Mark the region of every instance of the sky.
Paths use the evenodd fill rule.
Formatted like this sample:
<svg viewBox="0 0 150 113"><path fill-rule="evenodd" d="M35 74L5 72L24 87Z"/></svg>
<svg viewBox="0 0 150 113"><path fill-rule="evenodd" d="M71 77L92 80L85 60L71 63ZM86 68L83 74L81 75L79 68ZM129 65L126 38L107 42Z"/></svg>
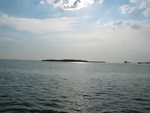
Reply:
<svg viewBox="0 0 150 113"><path fill-rule="evenodd" d="M68 58L73 59L96 60L104 61L109 62L124 62L125 60L133 62L144 61L150 61L150 0L0 0L0 59L28 59L32 60L53 59L66 59Z"/></svg>

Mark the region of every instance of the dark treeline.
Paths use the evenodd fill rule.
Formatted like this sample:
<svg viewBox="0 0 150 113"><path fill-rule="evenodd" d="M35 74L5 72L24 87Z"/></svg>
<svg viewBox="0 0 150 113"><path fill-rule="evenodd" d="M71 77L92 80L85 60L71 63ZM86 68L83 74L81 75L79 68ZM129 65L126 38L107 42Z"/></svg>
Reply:
<svg viewBox="0 0 150 113"><path fill-rule="evenodd" d="M87 60L83 60L75 59L59 59L61 60L53 59L46 59L41 61L48 61L61 62L89 62Z"/></svg>

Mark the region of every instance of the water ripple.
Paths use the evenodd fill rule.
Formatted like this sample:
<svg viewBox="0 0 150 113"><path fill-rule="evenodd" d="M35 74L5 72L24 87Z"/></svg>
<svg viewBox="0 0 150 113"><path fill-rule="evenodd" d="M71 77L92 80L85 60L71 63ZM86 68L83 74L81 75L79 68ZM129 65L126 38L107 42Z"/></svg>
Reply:
<svg viewBox="0 0 150 113"><path fill-rule="evenodd" d="M0 113L150 113L150 89L149 91L150 85L149 83L150 79L150 66L146 65L142 65L130 64L127 65L121 64L83 64L82 65L74 63L55 63L25 61L0 61Z"/></svg>

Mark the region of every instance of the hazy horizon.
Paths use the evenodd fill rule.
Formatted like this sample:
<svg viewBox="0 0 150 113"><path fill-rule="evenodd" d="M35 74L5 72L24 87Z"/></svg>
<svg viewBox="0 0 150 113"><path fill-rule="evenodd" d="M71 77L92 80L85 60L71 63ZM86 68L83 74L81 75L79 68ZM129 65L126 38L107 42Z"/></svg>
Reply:
<svg viewBox="0 0 150 113"><path fill-rule="evenodd" d="M32 60L55 59L79 59L91 61L92 60L98 61L115 62L124 62L125 60L130 62L150 61L150 0L94 0L68 0L70 1L62 0L29 0L31 1L23 0L20 1L16 0L1 0L0 3L0 59L17 59Z"/></svg>

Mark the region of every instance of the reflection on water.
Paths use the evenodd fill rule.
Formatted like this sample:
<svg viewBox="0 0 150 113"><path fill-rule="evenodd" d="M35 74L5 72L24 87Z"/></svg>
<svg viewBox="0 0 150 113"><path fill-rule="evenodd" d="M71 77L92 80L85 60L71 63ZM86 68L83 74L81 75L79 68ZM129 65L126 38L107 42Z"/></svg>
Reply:
<svg viewBox="0 0 150 113"><path fill-rule="evenodd" d="M126 64L116 64L84 63L51 62L29 61L0 60L0 113L64 113L121 113L149 113L150 111L150 65Z"/></svg>

